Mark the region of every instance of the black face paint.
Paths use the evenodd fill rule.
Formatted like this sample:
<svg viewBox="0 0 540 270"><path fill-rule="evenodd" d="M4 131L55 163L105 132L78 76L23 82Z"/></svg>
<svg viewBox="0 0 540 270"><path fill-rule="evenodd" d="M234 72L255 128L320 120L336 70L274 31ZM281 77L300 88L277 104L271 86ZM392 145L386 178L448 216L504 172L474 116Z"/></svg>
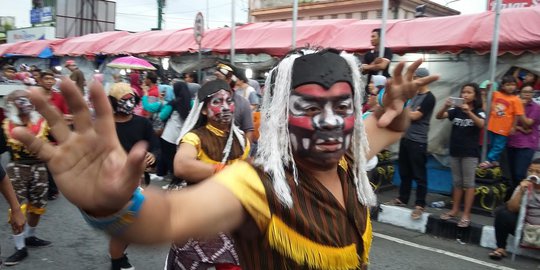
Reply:
<svg viewBox="0 0 540 270"><path fill-rule="evenodd" d="M353 87L351 72L349 65L337 52L331 51L324 51L316 53L310 54L295 59L292 70L292 78L291 89L294 89L299 86L312 83L320 85L327 89L337 82L348 82L352 89Z"/></svg>

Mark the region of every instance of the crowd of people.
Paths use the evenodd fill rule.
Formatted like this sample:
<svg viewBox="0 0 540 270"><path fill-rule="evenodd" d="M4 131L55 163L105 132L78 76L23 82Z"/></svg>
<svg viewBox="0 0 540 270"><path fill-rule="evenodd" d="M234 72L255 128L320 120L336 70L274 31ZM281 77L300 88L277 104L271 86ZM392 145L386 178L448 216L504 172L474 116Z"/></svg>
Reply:
<svg viewBox="0 0 540 270"><path fill-rule="evenodd" d="M89 84L73 60L66 61L65 66L71 73L69 80L59 78L58 72L30 67L21 74L12 66L4 66L0 83L31 85L30 90L17 90L6 96L0 148L11 153L11 162L0 170L0 191L9 203L16 252L4 261L4 265L15 265L29 255L26 246L48 246L52 242L36 237L36 228L49 200L55 199L61 191L68 200L80 208L85 220L92 226L110 234L109 252L112 269L133 269L126 254L129 243L170 242L171 248L164 263L166 269L243 269L312 268L367 269L371 240L370 207L377 203L366 173L368 161L387 146L399 141L399 174L401 181L399 196L386 204L404 206L409 203L413 181L417 184L411 219L419 220L426 210L428 135L432 116L451 121L449 149L453 185L451 210L440 215L441 220L458 219L457 227L468 228L471 223L471 210L474 199L476 169L498 166L501 153L507 150L511 174L509 190L515 190L505 209L497 212L495 223L498 248L489 255L496 260L505 256L506 236L514 231L506 222L513 222L519 192L531 186L529 223L538 225L540 205L540 184L529 184L530 175L540 175L532 160L539 143L540 106L532 98L537 77L529 72L522 80L518 72L502 78L500 90L495 83L467 83L461 87L458 97L449 97L438 112L434 112L437 101L430 88L430 83L438 79L416 61L407 68L399 62L389 74L392 52L387 47L380 58L378 50L380 30L374 29L371 39L374 48L360 65L356 56L331 49L317 50L296 50L285 57L269 73L264 92L257 81L249 79L232 64L216 63L213 74L197 84L198 73L188 73L166 85L154 72L133 72L127 77L114 76L113 82L103 87L99 75ZM487 125L490 145L487 160L480 163L480 144L487 113L490 117ZM151 188L151 179L169 179L165 191ZM494 90L490 111L486 112L486 87ZM461 200L465 205L460 215Z"/></svg>

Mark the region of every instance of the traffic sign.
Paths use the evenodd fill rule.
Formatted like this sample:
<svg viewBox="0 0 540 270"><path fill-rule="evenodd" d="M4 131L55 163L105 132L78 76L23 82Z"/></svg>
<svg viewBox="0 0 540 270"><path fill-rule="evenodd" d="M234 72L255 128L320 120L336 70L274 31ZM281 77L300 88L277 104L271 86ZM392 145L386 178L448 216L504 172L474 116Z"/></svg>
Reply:
<svg viewBox="0 0 540 270"><path fill-rule="evenodd" d="M195 19L194 28L194 36L197 43L200 44L203 36L204 34L204 20L203 16L201 12L198 12Z"/></svg>

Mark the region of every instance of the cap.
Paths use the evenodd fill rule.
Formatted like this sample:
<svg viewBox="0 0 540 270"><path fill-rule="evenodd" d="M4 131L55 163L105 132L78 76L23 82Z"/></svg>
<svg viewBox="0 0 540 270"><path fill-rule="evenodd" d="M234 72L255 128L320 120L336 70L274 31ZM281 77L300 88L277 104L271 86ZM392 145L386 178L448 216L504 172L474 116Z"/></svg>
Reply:
<svg viewBox="0 0 540 270"><path fill-rule="evenodd" d="M415 76L421 78L429 76L430 74L427 68L419 67L421 68L418 68L415 72Z"/></svg>
<svg viewBox="0 0 540 270"><path fill-rule="evenodd" d="M480 89L486 89L488 85L490 82L490 80L484 80L479 86ZM498 84L497 82L493 82L492 85L492 90L494 90L498 89Z"/></svg>
<svg viewBox="0 0 540 270"><path fill-rule="evenodd" d="M66 67L70 65L76 65L76 64L74 60L68 60L66 61L64 66Z"/></svg>
<svg viewBox="0 0 540 270"><path fill-rule="evenodd" d="M376 86L385 86L386 84L386 77L382 75L373 75L371 79L375 87Z"/></svg>
<svg viewBox="0 0 540 270"><path fill-rule="evenodd" d="M208 97L217 92L221 90L231 91L231 89L229 85L226 81L219 79L215 79L217 80L210 81L202 85L197 94L197 98L199 102L203 101Z"/></svg>
<svg viewBox="0 0 540 270"><path fill-rule="evenodd" d="M131 88L130 84L126 83L114 83L111 87L109 91L109 96L111 96L118 100L119 100L127 94L135 95L132 88Z"/></svg>
<svg viewBox="0 0 540 270"><path fill-rule="evenodd" d="M230 73L233 73L233 69L229 66L225 64L221 63L220 62L217 66L217 71L221 73L226 76Z"/></svg>

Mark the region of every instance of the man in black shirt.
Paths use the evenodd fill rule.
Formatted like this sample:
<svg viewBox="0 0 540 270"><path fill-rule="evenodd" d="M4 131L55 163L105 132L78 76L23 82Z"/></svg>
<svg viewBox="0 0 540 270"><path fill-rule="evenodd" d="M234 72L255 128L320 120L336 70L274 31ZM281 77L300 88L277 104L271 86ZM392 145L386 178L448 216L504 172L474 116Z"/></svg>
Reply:
<svg viewBox="0 0 540 270"><path fill-rule="evenodd" d="M378 75L380 70L382 71L382 75L388 78L390 77L389 71L389 65L392 59L393 54L390 48L385 47L383 57L379 57L379 49L381 29L377 28L377 29L372 30L371 37L371 45L375 47L364 55L364 60L362 66L362 73L368 75L367 82L371 82L371 75Z"/></svg>
<svg viewBox="0 0 540 270"><path fill-rule="evenodd" d="M147 168L155 164L159 141L153 130L151 122L146 118L133 114L136 103L136 97L130 85L126 83L116 83L112 85L109 94L109 99L113 108L114 114L114 118L117 136L120 143L126 152L129 152L134 145L140 141L147 141L149 145L145 160ZM109 250L111 258L112 270L128 269L132 269L128 259L124 252L127 247L126 243L112 236L109 245ZM150 179L149 175L146 171L144 176L146 185L150 184Z"/></svg>

